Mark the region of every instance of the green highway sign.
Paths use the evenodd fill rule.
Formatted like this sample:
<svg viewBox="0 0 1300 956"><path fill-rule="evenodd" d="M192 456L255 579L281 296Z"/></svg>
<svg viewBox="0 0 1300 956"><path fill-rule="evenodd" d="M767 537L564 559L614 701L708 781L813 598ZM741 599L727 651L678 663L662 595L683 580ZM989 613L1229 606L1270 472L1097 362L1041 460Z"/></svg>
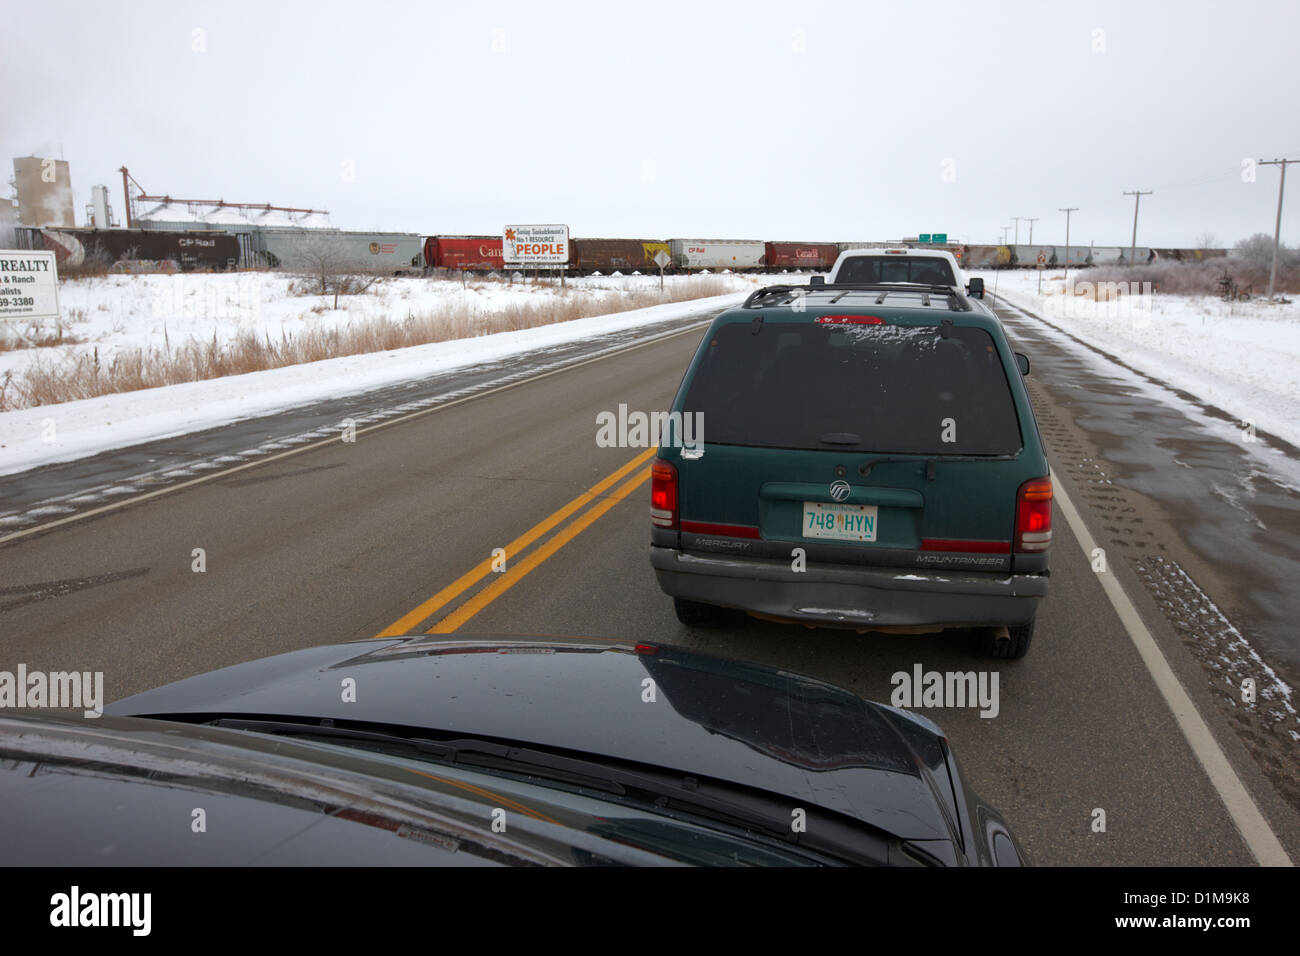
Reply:
<svg viewBox="0 0 1300 956"><path fill-rule="evenodd" d="M922 243L927 243L931 242L931 234L919 234L918 241Z"/></svg>
<svg viewBox="0 0 1300 956"><path fill-rule="evenodd" d="M948 239L946 233L937 233L932 235L932 242L937 243L947 243Z"/></svg>

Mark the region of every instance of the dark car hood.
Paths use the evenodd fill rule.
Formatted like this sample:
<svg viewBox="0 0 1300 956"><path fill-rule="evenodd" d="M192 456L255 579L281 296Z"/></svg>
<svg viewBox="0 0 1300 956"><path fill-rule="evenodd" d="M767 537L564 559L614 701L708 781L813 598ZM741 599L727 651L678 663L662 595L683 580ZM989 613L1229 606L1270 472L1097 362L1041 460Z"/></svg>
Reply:
<svg viewBox="0 0 1300 956"><path fill-rule="evenodd" d="M866 701L832 685L759 665L723 660L670 645L638 646L583 638L470 636L460 634L362 641L311 648L218 670L126 698L105 708L106 714L194 719L209 716L309 718L397 726L518 742L631 761L759 789L877 826L904 840L955 840L952 795L937 729L926 720Z"/></svg>

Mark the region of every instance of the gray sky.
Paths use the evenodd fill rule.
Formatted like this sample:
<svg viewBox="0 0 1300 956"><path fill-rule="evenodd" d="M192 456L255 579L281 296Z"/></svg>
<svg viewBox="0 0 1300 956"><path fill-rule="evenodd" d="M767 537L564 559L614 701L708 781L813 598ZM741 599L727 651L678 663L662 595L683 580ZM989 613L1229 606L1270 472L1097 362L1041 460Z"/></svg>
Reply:
<svg viewBox="0 0 1300 956"><path fill-rule="evenodd" d="M1286 2L931 2L564 3L358 2L72 3L1 0L0 75L6 89L0 156L61 154L70 164L80 225L93 183L107 183L120 219L122 164L152 193L329 209L336 225L432 233L497 233L506 222L565 222L579 236L859 240L943 231L971 242L997 241L1013 216L1036 216L1035 241L1064 242L1064 206L1074 206L1071 242L1129 243L1135 188L1156 190L1143 198L1138 244L1189 246L1206 231L1225 244L1274 227L1279 169L1260 166L1255 183L1242 182L1243 157L1300 157L1300 3ZM1300 171L1296 169L1282 239L1300 244Z"/></svg>

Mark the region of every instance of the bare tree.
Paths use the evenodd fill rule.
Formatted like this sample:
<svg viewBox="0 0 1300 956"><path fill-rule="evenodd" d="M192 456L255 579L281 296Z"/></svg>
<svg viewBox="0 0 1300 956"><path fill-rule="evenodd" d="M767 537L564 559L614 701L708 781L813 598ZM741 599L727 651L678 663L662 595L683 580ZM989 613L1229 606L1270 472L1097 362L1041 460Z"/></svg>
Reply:
<svg viewBox="0 0 1300 956"><path fill-rule="evenodd" d="M314 283L320 295L334 295L333 308L337 309L339 294L359 294L367 290L381 275L361 263L346 240L335 233L322 232L304 237L297 245L294 257L297 268Z"/></svg>
<svg viewBox="0 0 1300 956"><path fill-rule="evenodd" d="M1267 268L1271 265L1273 250L1273 237L1263 233L1257 233L1247 238L1240 240L1236 243L1237 257L1243 264L1255 268Z"/></svg>
<svg viewBox="0 0 1300 956"><path fill-rule="evenodd" d="M1218 248L1218 240L1216 235L1211 232L1206 232L1197 236L1195 243L1195 248L1202 253L1208 250Z"/></svg>

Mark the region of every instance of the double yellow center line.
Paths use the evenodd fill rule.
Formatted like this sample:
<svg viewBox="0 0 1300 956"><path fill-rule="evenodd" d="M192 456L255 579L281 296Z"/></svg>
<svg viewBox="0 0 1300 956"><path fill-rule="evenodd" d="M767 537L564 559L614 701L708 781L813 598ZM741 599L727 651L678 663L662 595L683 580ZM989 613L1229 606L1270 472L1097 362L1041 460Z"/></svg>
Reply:
<svg viewBox="0 0 1300 956"><path fill-rule="evenodd" d="M500 572L492 583L478 591L456 609L439 620L427 633L451 633L459 628L639 487L650 477L649 461L657 451L652 446L532 527L505 547L506 571ZM408 634L493 572L494 559L489 557L445 587L375 636L385 638ZM512 567L513 558L593 501L599 502ZM633 476L607 495L606 491L634 472Z"/></svg>

